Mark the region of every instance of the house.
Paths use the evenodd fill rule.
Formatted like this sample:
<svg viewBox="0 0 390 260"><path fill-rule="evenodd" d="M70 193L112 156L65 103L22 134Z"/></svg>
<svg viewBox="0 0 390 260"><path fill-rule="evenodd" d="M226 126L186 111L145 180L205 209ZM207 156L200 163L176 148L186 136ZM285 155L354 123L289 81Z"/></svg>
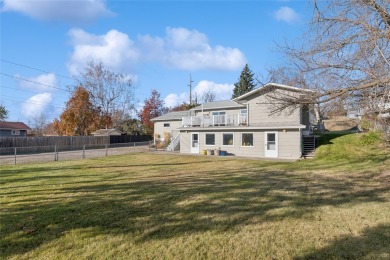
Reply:
<svg viewBox="0 0 390 260"><path fill-rule="evenodd" d="M0 136L3 137L23 137L27 136L27 131L31 130L32 129L22 122L10 122L0 121Z"/></svg>
<svg viewBox="0 0 390 260"><path fill-rule="evenodd" d="M180 132L179 128L182 127L182 121L183 117L187 117L192 115L196 115L190 110L186 111L176 111L168 113L156 118L152 118L154 119L150 120L154 122L154 134L155 144L157 140L163 142L165 141L165 136L166 138L167 134L172 138L178 135Z"/></svg>
<svg viewBox="0 0 390 260"><path fill-rule="evenodd" d="M94 131L96 132L90 133L94 136L121 136L123 133L122 132L115 129L100 129L98 130Z"/></svg>
<svg viewBox="0 0 390 260"><path fill-rule="evenodd" d="M302 106L289 111L274 113L275 107L269 99L270 95L284 95L297 96L310 94L314 91L273 83L266 85L231 100L210 102L194 108L188 111L182 111L182 114L174 112L153 119L155 126L155 136L163 136L165 131L171 132L172 141L166 150L176 150L180 149L180 153L192 153L199 154L202 150L213 149L220 149L232 155L265 158L297 159L310 153L314 148L315 138L311 136L310 119L310 112L307 106Z"/></svg>

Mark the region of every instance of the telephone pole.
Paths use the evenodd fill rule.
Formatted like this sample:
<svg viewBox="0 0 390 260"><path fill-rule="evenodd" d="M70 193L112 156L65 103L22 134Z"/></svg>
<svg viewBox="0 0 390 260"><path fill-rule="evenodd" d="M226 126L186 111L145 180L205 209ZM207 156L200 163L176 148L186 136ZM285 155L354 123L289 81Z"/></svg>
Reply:
<svg viewBox="0 0 390 260"><path fill-rule="evenodd" d="M189 85L188 85L190 88L189 103L190 107L192 104L192 84L193 80L192 82L191 72L190 74L190 78Z"/></svg>

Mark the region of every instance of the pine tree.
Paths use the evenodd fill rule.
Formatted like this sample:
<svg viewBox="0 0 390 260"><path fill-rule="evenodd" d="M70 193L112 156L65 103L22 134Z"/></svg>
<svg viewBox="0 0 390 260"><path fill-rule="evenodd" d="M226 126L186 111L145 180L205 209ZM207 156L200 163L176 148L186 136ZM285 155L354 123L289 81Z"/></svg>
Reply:
<svg viewBox="0 0 390 260"><path fill-rule="evenodd" d="M249 68L248 64L246 64L242 71L238 82L233 85L235 86L233 90L232 99L233 99L246 93L252 91L255 87L257 85L255 85L253 77L254 75L250 69Z"/></svg>
<svg viewBox="0 0 390 260"><path fill-rule="evenodd" d="M9 113L7 109L5 108L6 107L0 104L0 121L3 121L8 118L8 113Z"/></svg>

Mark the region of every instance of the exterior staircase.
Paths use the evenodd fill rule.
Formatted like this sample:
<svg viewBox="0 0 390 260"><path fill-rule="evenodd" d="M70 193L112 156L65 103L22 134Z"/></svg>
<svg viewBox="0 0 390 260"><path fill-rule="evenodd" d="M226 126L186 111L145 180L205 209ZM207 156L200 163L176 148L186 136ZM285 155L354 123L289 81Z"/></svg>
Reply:
<svg viewBox="0 0 390 260"><path fill-rule="evenodd" d="M315 153L316 144L315 140L315 136L311 135L307 136L303 136L303 138L302 157L307 158L313 158Z"/></svg>
<svg viewBox="0 0 390 260"><path fill-rule="evenodd" d="M180 150L180 131L172 140L170 144L167 146L166 151L176 151Z"/></svg>

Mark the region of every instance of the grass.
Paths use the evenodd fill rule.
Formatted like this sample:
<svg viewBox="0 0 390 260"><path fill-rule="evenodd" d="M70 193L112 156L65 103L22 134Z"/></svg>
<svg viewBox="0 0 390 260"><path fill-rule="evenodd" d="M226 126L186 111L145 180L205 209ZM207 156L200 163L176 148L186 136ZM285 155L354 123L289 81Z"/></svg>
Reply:
<svg viewBox="0 0 390 260"><path fill-rule="evenodd" d="M361 136L356 134L342 136L326 136L318 150L318 158L290 163L233 158L143 153L85 160L2 167L0 182L1 213L0 218L1 229L0 246L1 257L9 259L111 259L306 259L341 258L390 259L390 190L389 181L390 151L378 145L362 146L360 140Z"/></svg>

